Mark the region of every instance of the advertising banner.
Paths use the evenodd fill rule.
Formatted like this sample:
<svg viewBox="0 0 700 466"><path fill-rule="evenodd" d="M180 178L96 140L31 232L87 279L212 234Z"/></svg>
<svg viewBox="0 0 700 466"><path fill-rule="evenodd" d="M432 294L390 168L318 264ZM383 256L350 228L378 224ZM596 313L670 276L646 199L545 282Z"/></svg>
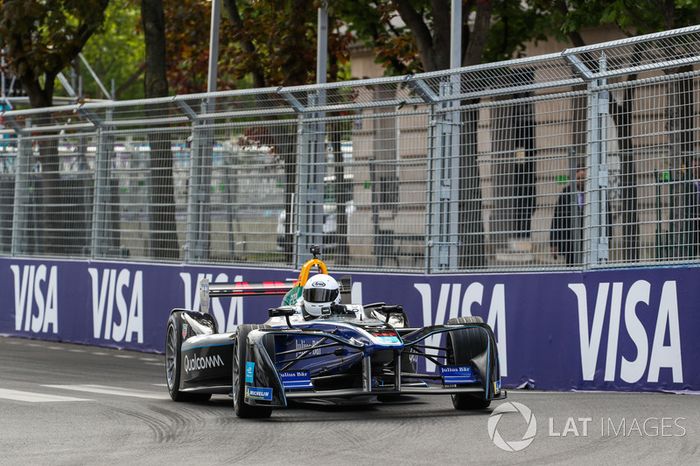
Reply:
<svg viewBox="0 0 700 466"><path fill-rule="evenodd" d="M349 273L353 280L352 299L354 303L384 302L404 305L412 327L446 323L452 316L479 315L493 328L497 340L504 385L559 390L643 390L700 391L700 267L661 267L580 272L553 272L506 274L466 274L444 275ZM36 260L0 257L0 334L157 352L163 352L167 319L172 308L199 309L198 282L205 276L212 282L271 282L297 278L294 270L90 261ZM281 297L214 298L210 311L222 332L233 331L239 323L260 323L267 319L267 308L279 305Z"/></svg>

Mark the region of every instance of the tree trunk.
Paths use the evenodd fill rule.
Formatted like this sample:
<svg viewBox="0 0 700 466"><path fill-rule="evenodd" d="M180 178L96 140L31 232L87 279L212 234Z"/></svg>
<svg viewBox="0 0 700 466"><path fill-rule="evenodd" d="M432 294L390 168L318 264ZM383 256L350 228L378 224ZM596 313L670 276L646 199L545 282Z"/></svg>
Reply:
<svg viewBox="0 0 700 466"><path fill-rule="evenodd" d="M150 248L152 257L162 259L175 259L180 258L175 219L175 207L172 168L173 164L170 135L166 132L151 132L148 137L150 152L149 158L151 187L150 212ZM146 98L162 97L168 95L168 87L166 71L165 27L162 0L142 0L141 9L146 48L145 91ZM164 116L152 109L151 117Z"/></svg>
<svg viewBox="0 0 700 466"><path fill-rule="evenodd" d="M62 208L63 198L61 191L60 164L57 139L41 139L39 143L39 160L41 167L41 177L38 181L39 185L38 189L40 196L36 198L43 206L38 206L35 218L39 219L35 234L42 234L43 238L35 238L35 253L44 254L62 254L67 236L65 231L66 225L65 220L67 212ZM21 81L28 96L32 108L47 108L52 106L53 85L47 85L43 90L38 80L26 77ZM52 115L48 113L40 117L42 125L51 125ZM47 77L47 82L53 80L53 77Z"/></svg>
<svg viewBox="0 0 700 466"><path fill-rule="evenodd" d="M624 90L622 104L616 105L612 99L610 100L612 109L611 113L618 132L618 142L621 159L620 176L622 228L622 259L627 262L635 262L639 260L639 238L637 176L635 156L633 148L632 127L632 103L635 96L635 87L628 87ZM636 80L636 75L628 77L628 81Z"/></svg>
<svg viewBox="0 0 700 466"><path fill-rule="evenodd" d="M533 103L515 103L517 104L502 105L491 109L491 144L495 165L492 163L492 172L495 202L495 208L490 220L492 242L505 248L512 237L530 237L531 217L534 210L535 198L535 166L534 162L535 146L535 128L534 107ZM530 97L531 93L504 95L496 100L522 99ZM520 82L534 82L534 71L523 70ZM505 74L497 79L510 79ZM516 82L508 83L514 87Z"/></svg>
<svg viewBox="0 0 700 466"><path fill-rule="evenodd" d="M461 112L461 120L462 128L460 139L459 175L458 230L458 267L463 268L482 268L486 266L483 218L482 210L483 206L479 172L477 143L479 110L475 109L470 109ZM463 47L462 66L468 66L475 65L481 62L490 27L493 4L491 0L478 1L472 30L465 28L469 33L468 37L463 38ZM476 104L477 100L461 104ZM463 23L467 22L467 17L463 15ZM474 86L466 83L467 88ZM462 81L462 89L466 85Z"/></svg>

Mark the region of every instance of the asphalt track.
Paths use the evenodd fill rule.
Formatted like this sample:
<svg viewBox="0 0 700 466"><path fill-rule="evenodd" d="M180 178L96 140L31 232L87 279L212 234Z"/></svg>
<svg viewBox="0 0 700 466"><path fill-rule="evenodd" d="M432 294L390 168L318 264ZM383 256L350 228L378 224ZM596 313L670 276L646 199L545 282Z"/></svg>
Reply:
<svg viewBox="0 0 700 466"><path fill-rule="evenodd" d="M0 464L237 464L423 464L637 464L698 464L700 457L700 396L663 394L509 392L509 400L529 406L537 421L537 433L529 447L517 452L501 451L490 438L487 426L492 409L478 413L456 412L448 397L422 397L391 404L376 404L366 407L300 407L275 411L268 421L240 420L234 416L229 398L223 395L203 404L172 403L163 384L162 356L84 346L0 337ZM527 422L518 412L505 413L495 427L505 441L520 440L526 432Z"/></svg>

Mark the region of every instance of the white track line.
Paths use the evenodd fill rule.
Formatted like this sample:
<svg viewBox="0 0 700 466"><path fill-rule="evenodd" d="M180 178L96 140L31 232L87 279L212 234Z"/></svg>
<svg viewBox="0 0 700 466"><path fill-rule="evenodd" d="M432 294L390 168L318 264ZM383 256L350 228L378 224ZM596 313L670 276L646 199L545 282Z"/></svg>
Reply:
<svg viewBox="0 0 700 466"><path fill-rule="evenodd" d="M130 397L149 399L164 399L168 398L167 396L138 390L133 390L117 387L97 385L42 385L42 386L56 389L77 391L82 392L111 395Z"/></svg>
<svg viewBox="0 0 700 466"><path fill-rule="evenodd" d="M17 401L32 402L64 402L87 401L91 401L93 400L70 397L44 394L32 392L14 390L4 389L0 389L0 399L5 399Z"/></svg>

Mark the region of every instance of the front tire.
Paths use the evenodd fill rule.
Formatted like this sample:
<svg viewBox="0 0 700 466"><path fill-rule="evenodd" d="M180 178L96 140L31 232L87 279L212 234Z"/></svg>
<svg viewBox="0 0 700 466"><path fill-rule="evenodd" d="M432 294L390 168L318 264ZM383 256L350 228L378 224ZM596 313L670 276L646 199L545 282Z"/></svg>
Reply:
<svg viewBox="0 0 700 466"><path fill-rule="evenodd" d="M196 394L179 391L181 374L181 353L182 337L177 324L177 320L175 316L171 316L169 320L166 333L165 354L165 368L166 382L171 400L178 402L183 402L206 401L211 398L211 394Z"/></svg>
<svg viewBox="0 0 700 466"><path fill-rule="evenodd" d="M246 369L240 370L247 360L247 337L250 332L254 330L267 327L262 325L255 325L246 324L238 326L236 341L233 348L232 381L233 403L235 413L238 418L267 418L271 416L272 411L272 407L249 405L244 402L245 392L245 385L242 375Z"/></svg>
<svg viewBox="0 0 700 466"><path fill-rule="evenodd" d="M482 352L488 343L488 339L482 330L474 329L464 329L452 332L448 338L448 360L450 364L463 364ZM454 408L458 410L481 410L489 407L491 402L483 397L467 393L451 395ZM483 323L483 319L478 316L464 316L455 318L448 319L448 325L457 324ZM452 339L459 340L459 346ZM455 337L451 334L457 333ZM455 353L459 350L459 354Z"/></svg>

